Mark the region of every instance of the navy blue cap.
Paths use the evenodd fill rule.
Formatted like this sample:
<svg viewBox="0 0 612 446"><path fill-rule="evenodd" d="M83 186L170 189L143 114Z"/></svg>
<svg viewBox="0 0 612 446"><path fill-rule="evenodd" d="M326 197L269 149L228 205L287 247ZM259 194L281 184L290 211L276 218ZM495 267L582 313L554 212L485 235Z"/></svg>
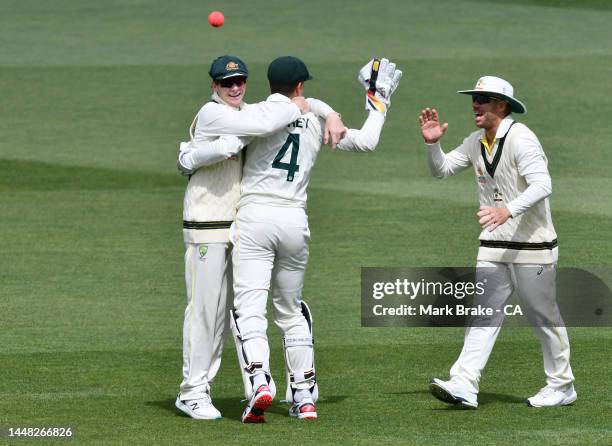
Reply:
<svg viewBox="0 0 612 446"><path fill-rule="evenodd" d="M214 60L210 67L209 74L213 80L218 80L236 76L241 76L248 77L248 70L245 63L237 57L232 55L225 55L219 57Z"/></svg>

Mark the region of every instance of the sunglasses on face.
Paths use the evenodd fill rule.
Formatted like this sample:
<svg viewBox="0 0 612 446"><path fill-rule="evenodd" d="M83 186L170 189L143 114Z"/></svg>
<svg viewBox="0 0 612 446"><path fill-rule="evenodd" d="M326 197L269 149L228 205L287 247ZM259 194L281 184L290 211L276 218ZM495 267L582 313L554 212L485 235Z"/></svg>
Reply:
<svg viewBox="0 0 612 446"><path fill-rule="evenodd" d="M229 77L231 78L222 79L218 81L219 85L224 88L231 88L235 85L239 86L237 87L242 87L246 82L246 77Z"/></svg>
<svg viewBox="0 0 612 446"><path fill-rule="evenodd" d="M493 97L479 94L474 94L476 95L472 95L472 101L477 103L480 104L487 104L491 102L491 101L498 102L501 100L498 98Z"/></svg>

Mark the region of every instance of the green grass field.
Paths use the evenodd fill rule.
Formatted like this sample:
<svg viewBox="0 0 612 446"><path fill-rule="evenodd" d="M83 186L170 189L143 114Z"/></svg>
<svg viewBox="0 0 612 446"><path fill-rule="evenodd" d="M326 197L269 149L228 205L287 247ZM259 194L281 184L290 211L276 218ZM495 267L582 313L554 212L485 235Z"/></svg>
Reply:
<svg viewBox="0 0 612 446"><path fill-rule="evenodd" d="M455 411L431 397L426 384L431 376L445 377L462 344L463 329L360 328L360 266L472 266L477 250L476 193L469 172L443 183L430 178L416 119L421 107L435 105L450 126L443 142L448 150L474 128L469 101L454 91L471 87L480 75L495 74L509 79L530 110L522 120L537 133L548 155L554 188L551 204L561 247L561 266L612 266L612 155L610 117L612 110L612 3L604 0L441 1L289 1L33 0L0 0L0 212L0 426L73 426L77 444L437 444L590 445L612 443L610 380L612 330L608 328L571 328L572 358L579 398L575 406L549 410L528 410L523 400L544 385L539 345L529 328L503 330L484 375L478 411ZM226 418L218 422L197 422L178 414L173 406L181 376L181 324L185 304L181 215L184 180L175 170L175 155L195 112L208 99L208 67L212 58L225 53L236 53L250 65L249 102L266 97L265 68L274 57L290 53L305 59L315 79L307 84L307 94L323 99L339 110L348 126L359 127L364 118L363 93L355 79L358 69L375 54L396 60L405 74L389 113L378 151L365 157L323 150L311 181L309 207L312 242L304 295L314 312L317 364L321 395L318 422L307 424L288 419L285 405L275 402L265 425L240 424L242 390L233 343L229 343L212 396ZM279 333L271 324L272 371L282 384L284 371ZM205 17L216 8L226 13L225 27L209 28Z"/></svg>

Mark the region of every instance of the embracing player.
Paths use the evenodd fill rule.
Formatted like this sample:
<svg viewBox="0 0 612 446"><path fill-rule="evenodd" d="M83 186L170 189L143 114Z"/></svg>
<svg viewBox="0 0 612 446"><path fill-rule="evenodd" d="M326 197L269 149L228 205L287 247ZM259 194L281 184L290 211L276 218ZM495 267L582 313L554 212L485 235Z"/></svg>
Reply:
<svg viewBox="0 0 612 446"><path fill-rule="evenodd" d="M315 407L318 391L314 360L312 315L302 296L310 234L306 212L307 189L312 169L323 141L322 122L311 113L307 113L282 130L263 138L255 138L248 146L236 219L231 229L235 300L231 323L236 343L248 403L241 420L246 423L264 422L264 412L271 404L277 390L270 370L267 333L266 302L271 284L275 323L282 332L287 381L286 400L291 403L290 416L300 419L317 419ZM386 59L370 61L360 72L359 79L367 90L366 105L369 115L361 130L349 129L337 149L358 152L370 152L376 148L392 93L398 86L402 73ZM306 65L299 59L288 56L276 59L269 65L268 74L271 92L284 94L286 101L303 94L305 81L311 79ZM370 85L372 71L379 76Z"/></svg>
<svg viewBox="0 0 612 446"><path fill-rule="evenodd" d="M277 390L270 372L267 335L266 300L272 282L275 323L282 330L287 372L287 399L292 405L290 415L299 419L313 419L317 417L314 404L318 395L315 372L311 312L301 297L308 252L309 231L306 213L306 190L315 160L326 133L321 120L311 113L306 113L285 128L264 138L239 138L225 137L198 150L194 167L211 160L230 159L248 144L237 216L231 230L235 301L231 319L248 404L241 419L246 423L264 422L264 412L271 404ZM346 135L336 147L341 150L367 152L374 150L378 142L392 94L398 86L402 73L386 59L374 59L361 69L358 78L366 90L366 109L370 112L361 130L345 129ZM283 96L286 103L302 96L305 81L311 79L308 69L302 61L294 57L281 57L271 63L267 72L273 96ZM320 116L333 116L331 109L323 102L308 99L309 108Z"/></svg>
<svg viewBox="0 0 612 446"><path fill-rule="evenodd" d="M239 153L235 157L209 156L215 150L208 150L211 145L217 149L236 142L227 135L264 136L285 127L301 115L300 106L307 110L308 106L303 98L294 98L295 103L286 101L284 96L272 95L265 101L255 104L247 104L242 102L247 88L248 69L242 60L232 55L223 55L212 62L209 72L212 82L212 98L199 111L190 129L191 139L188 143L182 143L177 166L189 179L184 197L183 230L185 245L185 276L188 300L183 325L183 378L175 407L196 419L218 419L222 414L211 404L210 387L219 369L227 326L229 311L233 298L231 276L231 247L229 241L229 228L233 220L242 176L242 160ZM338 115L321 102L319 107L326 112L326 136L334 145L344 133L344 127ZM316 107L319 101L313 100L309 102Z"/></svg>

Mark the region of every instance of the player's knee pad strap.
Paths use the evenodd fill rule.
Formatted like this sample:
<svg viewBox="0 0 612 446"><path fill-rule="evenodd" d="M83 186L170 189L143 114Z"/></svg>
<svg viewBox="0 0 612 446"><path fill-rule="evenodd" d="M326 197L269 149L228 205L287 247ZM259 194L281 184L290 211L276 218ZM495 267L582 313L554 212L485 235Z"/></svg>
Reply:
<svg viewBox="0 0 612 446"><path fill-rule="evenodd" d="M249 349L244 347L250 340L263 339L267 341L267 336L265 331L261 330L247 330L249 331L240 330L238 321L234 311L231 309L231 327L236 345L241 367L245 372L251 375L264 372L263 362L259 361L255 361L250 358L248 353Z"/></svg>
<svg viewBox="0 0 612 446"><path fill-rule="evenodd" d="M312 386L316 381L315 377L314 360L313 340L312 336L288 336L283 339L285 354L285 361L287 369L288 379L288 385L295 389L306 389Z"/></svg>
<svg viewBox="0 0 612 446"><path fill-rule="evenodd" d="M291 387L296 388L300 388L307 389L311 387L315 381L315 373L314 369L311 369L303 371L295 371L290 374L290 383Z"/></svg>

